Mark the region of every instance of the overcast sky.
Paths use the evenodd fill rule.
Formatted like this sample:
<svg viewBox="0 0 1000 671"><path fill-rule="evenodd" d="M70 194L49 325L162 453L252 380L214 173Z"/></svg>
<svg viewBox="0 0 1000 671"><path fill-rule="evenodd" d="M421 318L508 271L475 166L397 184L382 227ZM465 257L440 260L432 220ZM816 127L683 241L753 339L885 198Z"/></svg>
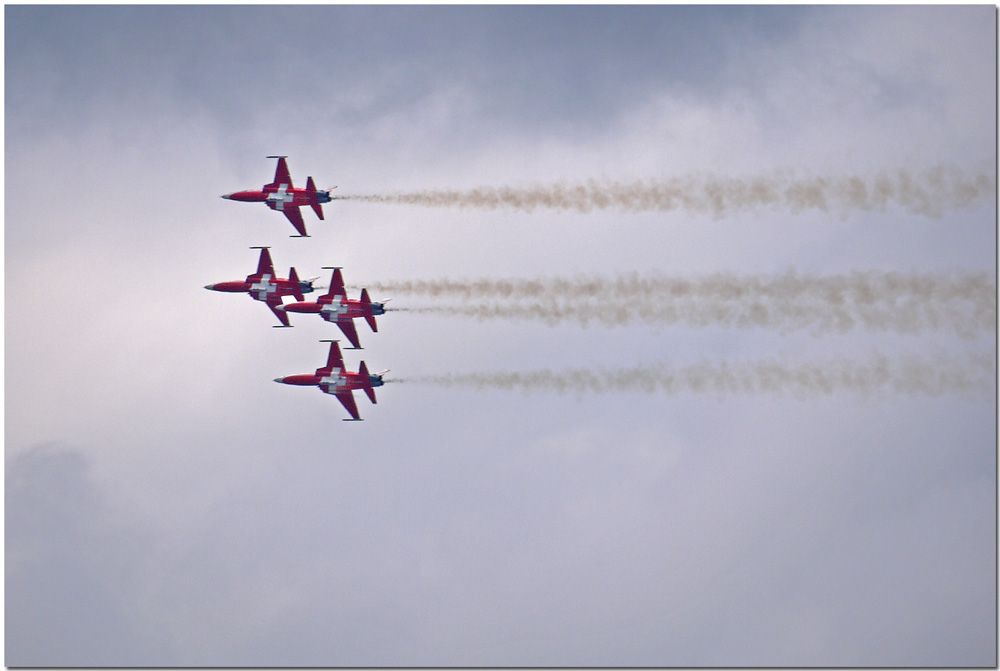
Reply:
<svg viewBox="0 0 1000 671"><path fill-rule="evenodd" d="M694 364L752 373L765 359L799 367L885 359L923 362L937 381L976 372L993 379L996 321L960 333L946 311L968 306L933 295L946 317L911 329L635 320L618 325L396 311L379 318L379 333L358 324L364 351L344 353L351 371L362 361L408 382L380 387L377 406L358 394L362 423L350 423L334 397L271 380L321 367L336 327L302 314L281 330L264 304L202 287L253 273L259 245L269 245L278 272L329 280L322 266L341 265L348 284L445 279L613 278L630 272L684 278L897 273L949 278L995 277L995 7L5 7L5 307L6 665L558 666L975 666L996 664L996 385L915 388L906 379L861 394L844 375L830 388L792 383L717 391L692 385L650 391L527 390L419 383L437 374L683 369ZM783 202L713 211L695 207L633 212L423 206L348 200L327 204L325 222L303 211L311 239L290 239L291 224L262 205L222 201L220 194L259 187L274 175L273 154L285 154L297 186L310 175L342 196L641 180L872 180L904 170L923 187L934 170L989 184L966 201L942 200L936 212L918 211L899 198L877 207L793 207ZM433 296L372 294L402 308L441 305ZM597 297L586 306L599 314L627 302Z"/></svg>

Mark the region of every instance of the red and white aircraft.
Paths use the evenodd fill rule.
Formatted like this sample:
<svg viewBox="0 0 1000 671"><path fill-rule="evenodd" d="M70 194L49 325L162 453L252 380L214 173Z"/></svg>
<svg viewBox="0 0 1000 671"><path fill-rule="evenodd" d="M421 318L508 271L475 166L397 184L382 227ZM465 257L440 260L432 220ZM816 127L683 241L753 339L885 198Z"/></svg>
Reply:
<svg viewBox="0 0 1000 671"><path fill-rule="evenodd" d="M264 301L286 328L290 326L286 313L278 310L282 304L284 296L293 295L299 302L304 300L303 294L313 292L312 282L317 278L312 278L306 281L300 281L293 266L290 270L288 279L276 278L268 247L250 247L261 250L257 271L247 277L245 281L223 282L204 286L209 290L225 292L247 292L255 300Z"/></svg>
<svg viewBox="0 0 1000 671"><path fill-rule="evenodd" d="M346 295L346 291L340 268L323 267L333 271L329 291L314 302L295 302L276 307L280 312L317 313L326 321L336 323L355 349L361 349L357 332L353 319L358 318L365 318L374 333L378 331L375 316L385 314L384 302L371 302L366 288L362 290L360 300L349 300Z"/></svg>
<svg viewBox="0 0 1000 671"><path fill-rule="evenodd" d="M305 386L318 386L323 392L335 395L352 417L349 421L361 421L353 395L353 390L364 390L373 404L377 403L373 388L384 385L383 377L389 370L385 370L373 375L369 374L364 360L360 363L358 372L354 373L346 371L340 350L336 340L321 340L331 344L326 365L312 374L293 375L277 378L273 381L285 384Z"/></svg>
<svg viewBox="0 0 1000 671"><path fill-rule="evenodd" d="M298 232L297 237L309 237L299 208L303 206L311 206L321 221L324 217L321 204L330 202L333 198L330 193L334 187L326 190L317 190L310 175L305 188L294 188L284 156L269 156L266 158L277 158L278 162L274 181L263 186L262 190L241 191L223 195L222 198L246 202L265 202L271 209L283 212Z"/></svg>

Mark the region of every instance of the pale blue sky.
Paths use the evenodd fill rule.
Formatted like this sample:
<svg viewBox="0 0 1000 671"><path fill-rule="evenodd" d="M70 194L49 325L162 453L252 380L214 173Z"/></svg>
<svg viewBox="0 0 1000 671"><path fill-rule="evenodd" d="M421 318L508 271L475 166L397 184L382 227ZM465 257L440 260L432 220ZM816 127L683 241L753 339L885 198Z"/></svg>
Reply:
<svg viewBox="0 0 1000 671"><path fill-rule="evenodd" d="M337 401L312 389L277 386L271 379L320 367L335 326L293 318L294 329L273 329L270 311L244 297L206 292L204 284L242 278L256 267L255 245L270 245L277 270L328 279L321 266L340 265L349 284L388 280L654 272L690 278L715 273L996 272L995 197L930 218L898 208L840 213L762 207L717 218L705 213L513 212L333 202L323 223L305 213L312 239L290 239L288 222L262 206L224 201L217 196L270 181L274 154L288 154L292 177L354 194L598 179L661 179L690 175L862 175L945 166L991 177L995 166L995 7L7 7L5 11L6 665L103 665L962 666L996 665L996 395L897 395L531 394L403 384L381 387L377 406L358 400L364 423L345 424ZM380 317L377 335L360 328L364 350L345 357L403 378L437 373L751 361L777 356L804 362L885 355L993 356L995 332L961 338L951 330L782 333L772 329L487 321L398 312Z"/></svg>

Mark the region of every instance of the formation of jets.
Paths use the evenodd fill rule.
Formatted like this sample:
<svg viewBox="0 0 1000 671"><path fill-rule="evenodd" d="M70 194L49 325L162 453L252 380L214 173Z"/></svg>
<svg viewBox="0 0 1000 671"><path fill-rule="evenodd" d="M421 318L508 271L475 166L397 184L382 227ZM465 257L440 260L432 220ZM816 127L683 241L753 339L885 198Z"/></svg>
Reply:
<svg viewBox="0 0 1000 671"><path fill-rule="evenodd" d="M281 324L275 328L290 327L288 313L317 313L326 321L335 323L351 343L351 349L361 349L360 340L353 319L363 318L374 332L378 331L375 317L385 313L385 302L373 302L364 288L358 300L349 300L340 267L324 267L333 272L328 290L314 302L307 302L304 295L316 290L313 284L319 277L300 280L294 267L290 268L287 279L277 277L268 247L251 247L260 250L257 271L241 281L229 281L206 285L207 290L249 294L251 298L266 303ZM347 372L337 340L321 340L330 343L327 364L313 373L275 378L276 382L293 385L317 386L321 391L335 396L352 417L348 421L361 421L353 394L355 390L363 390L372 403L376 403L374 388L384 385L383 377L389 370L370 375L363 360L357 372ZM298 234L290 237L308 237L299 207L311 206L320 220L324 219L321 205L332 200L331 189L317 191L312 176L308 177L306 188L298 189L293 187L285 156L269 156L278 160L274 181L257 191L241 191L223 195L226 199L247 202L264 202L273 210L281 211L294 226ZM294 296L295 302L284 304L285 296Z"/></svg>

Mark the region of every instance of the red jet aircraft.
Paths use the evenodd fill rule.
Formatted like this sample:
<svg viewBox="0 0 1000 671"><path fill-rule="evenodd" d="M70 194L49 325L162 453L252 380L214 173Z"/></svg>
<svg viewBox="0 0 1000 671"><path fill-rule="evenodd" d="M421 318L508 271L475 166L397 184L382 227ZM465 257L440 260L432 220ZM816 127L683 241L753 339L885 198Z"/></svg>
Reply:
<svg viewBox="0 0 1000 671"><path fill-rule="evenodd" d="M311 176L307 180L305 189L294 188L284 156L268 156L278 160L274 181L266 185L260 190L241 191L223 195L222 198L246 202L265 202L271 209L283 212L300 235L290 237L309 237L299 208L308 205L315 211L320 220L324 219L321 204L331 202L333 198L330 193L334 187L326 190L317 190Z"/></svg>
<svg viewBox="0 0 1000 671"><path fill-rule="evenodd" d="M293 295L299 302L304 300L303 293L310 293L314 290L312 284L316 277L306 281L299 281L295 268L291 267L288 279L276 278L268 247L251 247L251 249L261 249L257 272L248 276L245 281L223 282L204 286L206 289L225 292L248 292L253 299L266 302L272 311L286 328L290 326L286 313L278 310L282 303L284 296Z"/></svg>
<svg viewBox="0 0 1000 671"><path fill-rule="evenodd" d="M294 375L276 378L274 381L279 383L304 386L318 386L323 392L335 395L352 417L349 421L361 421L353 395L353 390L364 390L373 404L377 403L373 388L384 385L383 377L389 370L385 370L373 375L369 375L365 362L361 362L357 373L346 372L340 350L336 340L321 340L331 343L326 366L316 370L315 374Z"/></svg>
<svg viewBox="0 0 1000 671"><path fill-rule="evenodd" d="M324 320L336 323L355 349L361 349L357 332L353 319L361 317L367 321L374 333L378 331L375 316L385 314L384 303L374 303L370 300L367 289L362 289L360 300L349 300L346 295L346 291L340 268L323 268L334 270L329 291L314 302L295 302L284 305L277 306L277 310L285 312L312 313L319 313Z"/></svg>

